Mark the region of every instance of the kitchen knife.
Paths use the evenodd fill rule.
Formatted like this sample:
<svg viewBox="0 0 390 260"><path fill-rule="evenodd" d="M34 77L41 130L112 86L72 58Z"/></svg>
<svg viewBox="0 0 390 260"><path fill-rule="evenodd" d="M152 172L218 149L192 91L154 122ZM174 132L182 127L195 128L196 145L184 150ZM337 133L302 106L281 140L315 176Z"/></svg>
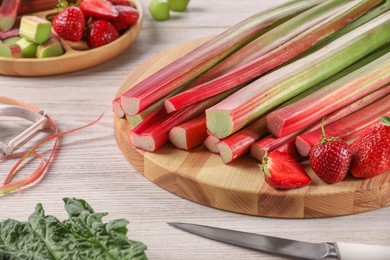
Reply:
<svg viewBox="0 0 390 260"><path fill-rule="evenodd" d="M305 242L257 234L231 230L207 226L185 223L167 223L178 229L214 240L241 247L264 252L293 257L300 259L318 260L327 259L352 260L390 260L390 247L384 246L359 244L332 242L315 243Z"/></svg>

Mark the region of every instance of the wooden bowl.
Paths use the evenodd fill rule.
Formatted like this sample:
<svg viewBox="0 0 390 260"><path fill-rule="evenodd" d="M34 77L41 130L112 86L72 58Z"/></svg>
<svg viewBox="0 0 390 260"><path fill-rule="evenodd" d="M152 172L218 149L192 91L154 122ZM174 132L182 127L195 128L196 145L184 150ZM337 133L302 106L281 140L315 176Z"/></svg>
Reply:
<svg viewBox="0 0 390 260"><path fill-rule="evenodd" d="M44 76L61 74L85 69L99 64L111 59L126 50L136 39L141 29L142 25L143 13L141 4L136 0L130 0L133 6L138 10L140 15L138 22L124 33L116 40L99 48L87 50L81 50L82 43L72 43L61 39L61 42L66 52L61 56L41 59L13 58L4 58L0 57L0 75L17 76ZM53 10L35 13L33 14L38 16L46 18L48 15L53 14Z"/></svg>

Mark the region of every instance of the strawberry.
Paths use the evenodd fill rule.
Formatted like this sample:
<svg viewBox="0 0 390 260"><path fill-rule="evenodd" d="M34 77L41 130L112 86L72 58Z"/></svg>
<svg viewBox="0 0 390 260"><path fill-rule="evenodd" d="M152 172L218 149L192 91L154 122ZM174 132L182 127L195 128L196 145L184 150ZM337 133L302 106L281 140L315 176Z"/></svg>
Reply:
<svg viewBox="0 0 390 260"><path fill-rule="evenodd" d="M325 134L324 125L322 121L322 138L319 143L312 147L310 151L309 156L310 164L314 172L324 181L328 183L335 183L340 181L344 179L348 172L350 165L352 157L352 152L348 144L343 140L336 138L331 138L327 139Z"/></svg>
<svg viewBox="0 0 390 260"><path fill-rule="evenodd" d="M282 152L276 150L268 154L266 154L263 159L262 163L260 167L264 173L265 181L272 187L278 189L286 189L297 188L305 186L311 183L311 179L301 165L292 158L288 153Z"/></svg>
<svg viewBox="0 0 390 260"><path fill-rule="evenodd" d="M96 20L91 23L87 31L87 35L86 39L87 43L90 48L96 48L109 43L115 40L120 36L118 32L113 25L109 22L105 20Z"/></svg>
<svg viewBox="0 0 390 260"><path fill-rule="evenodd" d="M80 41L83 37L85 26L85 19L84 15L81 10L77 7L68 7L56 15L53 19L52 24L53 28L60 37L66 40L73 41Z"/></svg>
<svg viewBox="0 0 390 260"><path fill-rule="evenodd" d="M360 178L370 178L381 174L389 170L390 170L390 117L386 116L382 117L380 122L374 124L366 128L360 136L352 143L351 148L353 155L351 168L352 176Z"/></svg>
<svg viewBox="0 0 390 260"><path fill-rule="evenodd" d="M111 20L111 22L115 28L119 31L121 31L128 28L132 25L136 23L139 17L139 13L138 12L135 8L128 6L117 5L115 7L119 14L116 18Z"/></svg>
<svg viewBox="0 0 390 260"><path fill-rule="evenodd" d="M98 19L113 19L119 16L118 11L117 11L112 3L106 0L84 0L80 3L79 7L87 17L92 17Z"/></svg>

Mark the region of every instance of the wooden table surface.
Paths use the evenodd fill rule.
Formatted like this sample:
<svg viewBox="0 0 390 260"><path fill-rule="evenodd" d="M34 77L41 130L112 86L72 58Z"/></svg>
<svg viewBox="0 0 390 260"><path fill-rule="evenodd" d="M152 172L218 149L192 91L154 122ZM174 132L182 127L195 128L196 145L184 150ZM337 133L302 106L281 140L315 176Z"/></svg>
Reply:
<svg viewBox="0 0 390 260"><path fill-rule="evenodd" d="M161 189L146 179L130 166L121 154L114 137L111 101L117 88L128 72L150 57L175 44L204 36L216 34L256 12L284 1L283 0L265 1L250 0L246 1L223 0L192 0L187 13L174 14L170 21L156 23L150 19L150 15L146 12L142 31L137 41L122 55L94 68L70 74L38 78L21 78L0 76L0 95L19 99L32 104L44 110L54 118L62 131L82 125L94 119L104 111L105 115L97 125L72 135L64 137L55 158L44 179L34 187L0 198L0 221L10 217L25 221L38 202L42 202L48 214L53 214L62 219L66 217L61 198L66 197L84 198L98 211L107 211L111 213L105 219L124 218L129 220L129 237L142 241L148 246L147 254L150 259L205 259L285 259L235 247L205 239L174 229L165 223L170 222L188 222L215 226L315 242L330 241L355 242L390 246L390 207L355 215L331 218L297 220L256 217L237 214L206 207L180 198ZM7 163L0 165L0 176L5 175L11 164ZM146 10L147 0L142 3Z"/></svg>

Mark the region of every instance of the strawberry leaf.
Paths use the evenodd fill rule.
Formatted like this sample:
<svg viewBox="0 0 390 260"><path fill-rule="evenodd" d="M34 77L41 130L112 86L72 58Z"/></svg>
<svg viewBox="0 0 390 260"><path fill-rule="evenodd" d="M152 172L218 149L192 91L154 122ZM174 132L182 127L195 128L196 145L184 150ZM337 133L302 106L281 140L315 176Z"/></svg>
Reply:
<svg viewBox="0 0 390 260"><path fill-rule="evenodd" d="M384 117L381 117L381 121L384 125L389 126L390 126L390 117L386 116L382 116Z"/></svg>

